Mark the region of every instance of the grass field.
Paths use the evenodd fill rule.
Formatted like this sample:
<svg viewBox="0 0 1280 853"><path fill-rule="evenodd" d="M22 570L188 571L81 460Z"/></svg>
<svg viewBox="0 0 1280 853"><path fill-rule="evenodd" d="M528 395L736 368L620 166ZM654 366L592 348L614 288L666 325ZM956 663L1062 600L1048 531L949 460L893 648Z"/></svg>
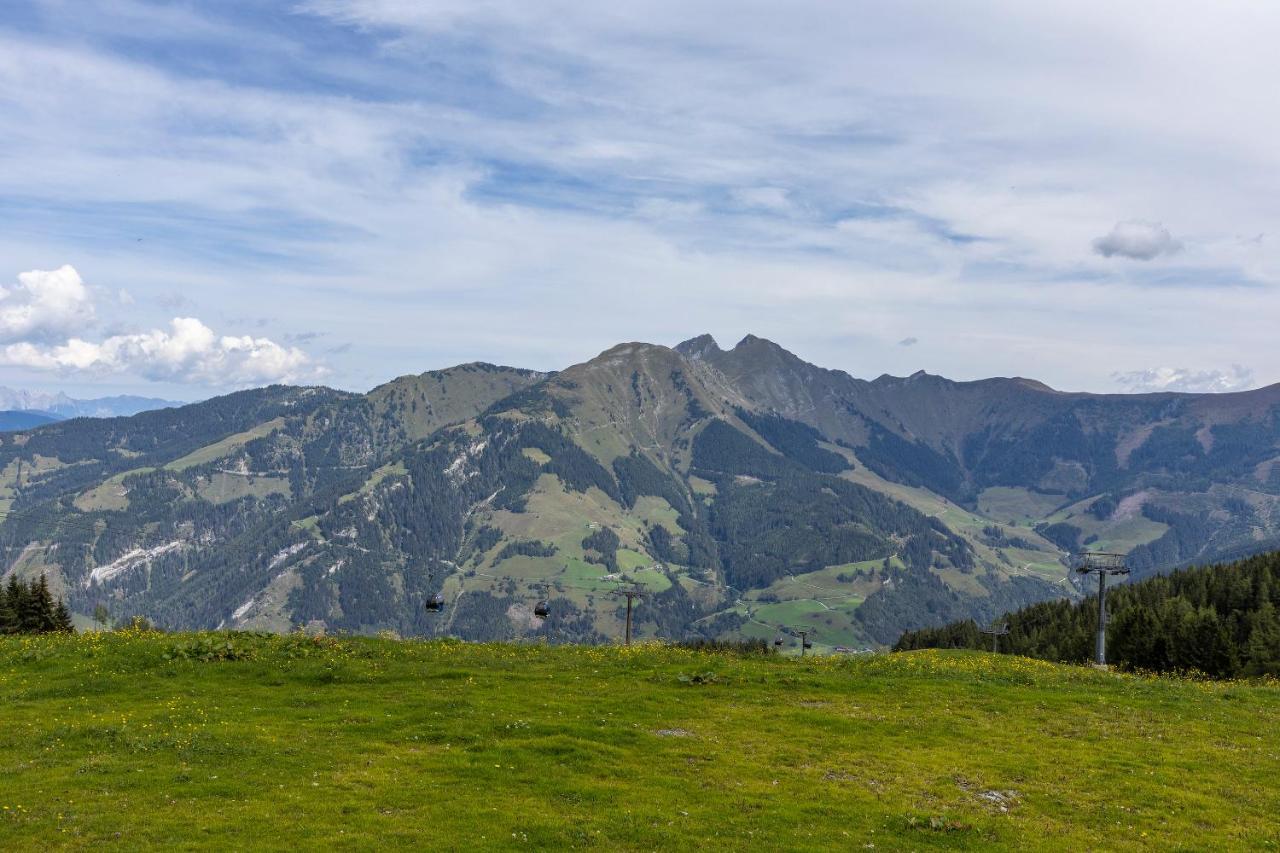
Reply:
<svg viewBox="0 0 1280 853"><path fill-rule="evenodd" d="M1116 675L1013 658L935 651L851 659L759 659L649 645L624 649L229 635L93 634L0 640L0 849L382 849L389 848L806 849L1265 849L1279 845L1280 687Z"/></svg>
<svg viewBox="0 0 1280 853"><path fill-rule="evenodd" d="M1016 526L1023 525L1030 526L1042 520L1063 504L1066 496L1046 494L1024 488L1002 487L992 487L986 489L978 496L977 503L980 512L989 518Z"/></svg>

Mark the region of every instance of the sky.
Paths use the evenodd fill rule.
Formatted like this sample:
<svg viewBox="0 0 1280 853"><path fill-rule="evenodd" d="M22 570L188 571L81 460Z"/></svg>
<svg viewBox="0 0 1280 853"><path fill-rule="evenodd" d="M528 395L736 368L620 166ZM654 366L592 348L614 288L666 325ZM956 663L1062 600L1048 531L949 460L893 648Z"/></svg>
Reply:
<svg viewBox="0 0 1280 853"><path fill-rule="evenodd" d="M551 371L582 361L623 340L670 344L709 331L727 348L748 333L774 340L807 360L866 378L925 370L958 379L1022 375L1071 391L1235 391L1280 381L1280 103L1280 5L1272 2L904 0L869 2L429 0L7 0L0 36L0 385L92 396L128 392L188 401L278 380L364 390L396 376L478 360Z"/></svg>

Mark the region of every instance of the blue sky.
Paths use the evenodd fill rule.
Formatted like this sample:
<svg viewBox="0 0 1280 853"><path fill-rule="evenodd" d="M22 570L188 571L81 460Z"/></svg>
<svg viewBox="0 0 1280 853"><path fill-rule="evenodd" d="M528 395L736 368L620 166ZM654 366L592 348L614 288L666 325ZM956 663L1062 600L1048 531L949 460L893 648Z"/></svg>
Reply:
<svg viewBox="0 0 1280 853"><path fill-rule="evenodd" d="M0 385L94 394L126 392L191 399L266 381L316 382L362 390L394 376L476 359L556 370L628 339L671 344L708 330L728 346L748 332L773 339L814 362L866 377L924 369L961 379L1024 374L1070 390L1232 390L1280 380L1274 325L1280 314L1279 112L1272 89L1280 74L1280 7L1262 3L1104 2L646 2L625 3L375 0L149 2L134 0L28 0L0 20Z"/></svg>

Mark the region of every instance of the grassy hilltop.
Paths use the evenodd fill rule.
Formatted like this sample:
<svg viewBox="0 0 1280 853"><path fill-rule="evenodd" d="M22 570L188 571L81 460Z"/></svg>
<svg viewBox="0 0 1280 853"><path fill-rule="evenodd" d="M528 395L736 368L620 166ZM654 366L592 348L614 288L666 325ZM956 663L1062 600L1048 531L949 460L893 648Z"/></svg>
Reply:
<svg viewBox="0 0 1280 853"><path fill-rule="evenodd" d="M932 651L855 659L752 658L647 645L628 649L233 635L123 634L0 638L0 849L109 848L308 849L586 847L605 849L967 849L1255 849L1279 846L1280 690L1275 684L1205 682L1109 674L1011 657Z"/></svg>

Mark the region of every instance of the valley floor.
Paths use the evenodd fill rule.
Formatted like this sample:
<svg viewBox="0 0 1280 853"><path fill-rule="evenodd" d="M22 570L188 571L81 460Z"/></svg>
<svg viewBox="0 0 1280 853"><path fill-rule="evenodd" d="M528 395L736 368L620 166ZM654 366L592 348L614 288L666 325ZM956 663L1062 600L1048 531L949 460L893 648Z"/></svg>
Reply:
<svg viewBox="0 0 1280 853"><path fill-rule="evenodd" d="M1019 658L931 651L844 659L749 658L647 645L627 649L232 635L89 634L0 639L0 849L114 848L249 849L477 849L523 847L622 849L1256 849L1280 846L1280 686L1115 675Z"/></svg>

